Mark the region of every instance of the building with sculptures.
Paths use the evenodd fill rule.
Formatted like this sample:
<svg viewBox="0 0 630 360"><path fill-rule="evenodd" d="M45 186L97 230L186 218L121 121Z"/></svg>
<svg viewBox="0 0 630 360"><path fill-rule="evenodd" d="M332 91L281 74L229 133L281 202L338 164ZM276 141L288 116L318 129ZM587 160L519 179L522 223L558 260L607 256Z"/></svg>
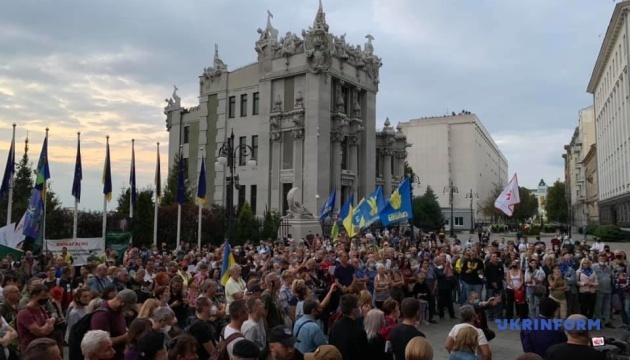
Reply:
<svg viewBox="0 0 630 360"><path fill-rule="evenodd" d="M253 154L239 152L236 157L237 187L233 202L236 207L247 201L257 215L262 215L266 208L286 213L291 209L286 196L300 201L299 205L317 216L331 191L337 189L335 212L339 211L340 205L354 193L355 203L381 185L386 196L396 187L403 176L408 144L400 129L396 130L387 119L382 130L376 130L376 97L378 90L381 58L374 54L373 36L367 34L364 46L347 44L344 35L336 36L331 33L320 1L312 26L298 34L288 32L282 37L272 24L272 14L268 11L266 28L258 28L259 38L254 45L258 62L230 71L221 59L216 45L212 66L203 70L200 78L199 106L183 108L176 89L165 107L166 125L169 135L169 159L174 159L182 148L190 186L195 187L202 157L206 159L208 204L225 205L227 167L213 165L220 148L234 132L235 138L234 147L251 148ZM252 156L257 161L254 169L246 165Z"/></svg>

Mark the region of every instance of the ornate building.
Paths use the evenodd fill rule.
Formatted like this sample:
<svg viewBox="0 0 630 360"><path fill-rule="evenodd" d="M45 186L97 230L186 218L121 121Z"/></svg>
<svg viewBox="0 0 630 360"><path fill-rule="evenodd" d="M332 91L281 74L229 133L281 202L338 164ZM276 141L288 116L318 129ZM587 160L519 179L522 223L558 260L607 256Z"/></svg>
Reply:
<svg viewBox="0 0 630 360"><path fill-rule="evenodd" d="M287 212L286 196L293 187L299 188L298 196L305 208L317 215L330 192L337 188L336 210L353 193L356 202L382 184L387 195L396 187L402 176L408 143L399 128L397 132L387 120L382 131L376 131L376 96L378 89L381 60L374 52L372 35L367 35L364 47L347 43L344 35L335 36L331 34L320 2L313 24L299 35L288 32L282 38L271 22L272 14L268 12L266 28L257 30L261 37L254 45L259 59L254 63L229 72L215 45L214 66L205 69L200 77L199 106L183 108L176 90L165 108L167 129L169 133L169 159L175 158L181 147L190 184L194 189L202 158L206 158L207 182L211 203L224 204L226 196L225 182L230 170L222 166L212 166L220 148L233 131L236 147L252 149L253 154L238 152L236 161L237 190L233 205L239 206L247 200L259 216L267 208ZM246 166L252 156L257 161L254 168Z"/></svg>

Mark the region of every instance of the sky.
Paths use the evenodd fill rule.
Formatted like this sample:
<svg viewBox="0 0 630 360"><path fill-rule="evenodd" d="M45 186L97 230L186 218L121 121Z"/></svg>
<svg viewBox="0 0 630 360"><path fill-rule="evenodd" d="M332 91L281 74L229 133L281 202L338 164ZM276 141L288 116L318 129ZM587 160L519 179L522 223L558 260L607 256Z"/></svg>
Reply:
<svg viewBox="0 0 630 360"><path fill-rule="evenodd" d="M163 106L176 84L185 107L198 105L198 77L205 67L211 66L215 42L224 61L230 70L257 61L254 45L259 36L256 30L266 26L267 9L273 13L273 25L282 34L291 31L298 34L313 23L318 0L138 0L121 2L72 0L6 1L0 13L0 172L4 169L12 134L12 123L16 123L17 160L23 155L24 141L28 134L30 160L36 164L48 126L51 186L66 207L75 206L71 191L77 139L80 130L83 165L83 192L79 210L102 210L102 176L106 135L110 136L114 200L129 182L131 139L135 139L137 182L140 188L152 187L156 163L156 142L161 142L162 178L166 179L168 142ZM562 153L578 122L578 111L593 104L586 88L615 4L615 1L563 0L502 1L494 0L322 0L331 33L346 34L347 42L364 45L367 33L374 36L375 53L382 58L381 81L377 98L377 129L389 117L393 124L411 119L467 110L477 114L509 162L509 176L517 172L520 186L535 188L542 177L549 185L564 176ZM107 207L116 208L115 200Z"/></svg>

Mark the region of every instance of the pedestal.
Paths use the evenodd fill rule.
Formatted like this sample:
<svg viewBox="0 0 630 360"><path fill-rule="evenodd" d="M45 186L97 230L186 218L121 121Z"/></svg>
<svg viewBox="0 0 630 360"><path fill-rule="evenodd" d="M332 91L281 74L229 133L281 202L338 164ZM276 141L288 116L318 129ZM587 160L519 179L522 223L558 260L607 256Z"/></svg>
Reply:
<svg viewBox="0 0 630 360"><path fill-rule="evenodd" d="M289 225L287 234L291 234L294 239L298 240L302 239L306 239L306 235L311 235L322 234L322 230L320 222L316 219L286 219ZM283 236L279 232L278 237Z"/></svg>

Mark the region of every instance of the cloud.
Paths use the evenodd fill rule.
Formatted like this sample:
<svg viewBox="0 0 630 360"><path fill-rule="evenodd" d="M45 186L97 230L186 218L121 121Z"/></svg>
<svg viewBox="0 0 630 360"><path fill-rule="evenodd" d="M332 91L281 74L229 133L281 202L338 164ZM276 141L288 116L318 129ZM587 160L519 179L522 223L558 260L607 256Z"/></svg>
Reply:
<svg viewBox="0 0 630 360"><path fill-rule="evenodd" d="M65 206L74 204L70 194L77 131L81 131L84 165L84 186L99 190L106 134L111 137L115 197L128 180L131 138L135 138L139 185L151 185L155 163L155 142L162 142L163 164L167 164L163 99L171 94L176 83L185 106L197 105L198 77L205 66L210 66L215 42L230 70L252 62L257 58L253 46L258 37L255 29L266 26L267 8L274 14L272 23L283 34L288 31L299 33L313 23L318 1L193 0L177 3L165 0L141 0L115 3L62 0L53 2L7 2L0 13L0 161L6 158L12 122L17 122L18 143L28 135L31 141L31 159L37 159L46 127L50 128L50 157L53 182ZM602 40L598 35L605 32L614 4L579 0L570 3L539 0L524 2L479 0L475 1L349 0L341 2L323 1L331 31L362 47L367 34L374 35L376 53L384 59L377 103L377 127L381 128L387 116L394 122L466 109L476 113L498 143L522 182L536 184L540 177L553 180L562 174L562 144L567 143L577 122L577 111L593 102L585 89ZM94 210L103 207L100 190L85 195L81 205Z"/></svg>

